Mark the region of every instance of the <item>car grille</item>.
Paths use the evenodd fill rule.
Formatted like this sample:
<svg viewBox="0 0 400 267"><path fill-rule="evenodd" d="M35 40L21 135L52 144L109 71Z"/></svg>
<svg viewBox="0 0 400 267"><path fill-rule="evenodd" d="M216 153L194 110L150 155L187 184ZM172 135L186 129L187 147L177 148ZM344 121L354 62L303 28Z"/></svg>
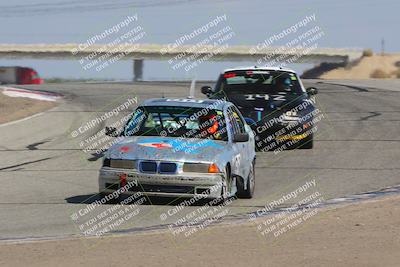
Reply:
<svg viewBox="0 0 400 267"><path fill-rule="evenodd" d="M167 163L161 162L159 166L159 172L165 174L172 174L176 173L177 169L177 165L174 163Z"/></svg>
<svg viewBox="0 0 400 267"><path fill-rule="evenodd" d="M166 162L158 162L160 163L153 161L141 161L139 164L139 168L140 172L145 173L152 173L169 174L173 174L177 173L178 166L176 163Z"/></svg>
<svg viewBox="0 0 400 267"><path fill-rule="evenodd" d="M208 173L209 164L197 163L185 163L183 167L183 172L191 172L204 173Z"/></svg>
<svg viewBox="0 0 400 267"><path fill-rule="evenodd" d="M157 173L157 164L156 162L148 161L144 161L140 162L140 171L144 173Z"/></svg>

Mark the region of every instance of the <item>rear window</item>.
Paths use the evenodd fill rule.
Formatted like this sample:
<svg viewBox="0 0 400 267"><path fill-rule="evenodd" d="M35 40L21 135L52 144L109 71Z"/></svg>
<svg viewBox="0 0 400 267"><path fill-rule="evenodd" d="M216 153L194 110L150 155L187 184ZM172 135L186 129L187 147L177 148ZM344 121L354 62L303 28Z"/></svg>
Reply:
<svg viewBox="0 0 400 267"><path fill-rule="evenodd" d="M248 92L263 93L276 93L283 92L297 94L303 93L297 75L293 73L280 71L252 71L233 71L222 74L217 84L217 90L223 90L228 93L234 91L248 93Z"/></svg>

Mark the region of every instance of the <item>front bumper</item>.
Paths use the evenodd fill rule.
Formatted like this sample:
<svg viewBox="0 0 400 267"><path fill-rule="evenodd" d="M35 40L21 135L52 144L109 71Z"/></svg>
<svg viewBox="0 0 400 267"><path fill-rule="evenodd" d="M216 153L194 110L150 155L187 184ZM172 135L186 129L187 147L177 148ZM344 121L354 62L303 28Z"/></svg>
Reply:
<svg viewBox="0 0 400 267"><path fill-rule="evenodd" d="M296 147L306 141L313 133L316 129L310 121L300 122L295 121L293 122L286 122L270 124L261 123L254 125L253 130L255 133L255 142L257 151L276 151L283 150Z"/></svg>
<svg viewBox="0 0 400 267"><path fill-rule="evenodd" d="M99 177L99 192L109 194L123 187L121 176L124 176L125 183L130 185L123 194L133 194L137 192L141 192L145 195L149 196L170 197L185 197L190 198L194 197L203 198L219 198L221 194L222 185L224 178L222 173L201 173L155 174L143 173L130 169L119 169L106 167L100 168Z"/></svg>
<svg viewBox="0 0 400 267"><path fill-rule="evenodd" d="M285 135L277 136L276 139L280 141L291 141L296 140L296 141L305 139L308 135L307 133L302 133L304 134L292 135Z"/></svg>
<svg viewBox="0 0 400 267"><path fill-rule="evenodd" d="M262 122L256 124L252 128L256 135L256 140L268 139L269 141L278 140L282 141L287 140L300 140L304 139L308 136L311 131L312 133L313 125L309 121L303 122L298 122L294 121L292 122L286 122L270 124L266 124Z"/></svg>

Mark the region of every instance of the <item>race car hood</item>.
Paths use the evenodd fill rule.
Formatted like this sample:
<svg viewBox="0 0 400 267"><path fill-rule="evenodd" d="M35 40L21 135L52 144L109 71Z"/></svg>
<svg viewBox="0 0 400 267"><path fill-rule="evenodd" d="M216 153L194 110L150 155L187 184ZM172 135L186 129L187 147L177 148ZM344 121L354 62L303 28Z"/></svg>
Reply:
<svg viewBox="0 0 400 267"><path fill-rule="evenodd" d="M235 93L227 94L228 100L236 105L241 108L247 109L251 108L252 109L257 109L261 108L266 111L274 111L278 108L284 108L286 111L306 100L306 98L304 95L286 94L282 92L277 94L241 94Z"/></svg>
<svg viewBox="0 0 400 267"><path fill-rule="evenodd" d="M288 94L282 92L277 94L240 94L236 93L226 94L229 101L234 103L239 109L245 118L248 118L255 122L261 122L261 120L268 120L273 118L278 117L282 114L308 101L308 106L312 111L313 107L312 104L305 94L304 95Z"/></svg>
<svg viewBox="0 0 400 267"><path fill-rule="evenodd" d="M121 159L129 159L134 160L138 159L151 160L180 161L209 162L213 161L216 155L221 154L227 146L227 142L207 139L195 139L197 138L185 139L170 137L144 136L135 136L131 137L122 137L121 141L112 146L106 153L106 158Z"/></svg>

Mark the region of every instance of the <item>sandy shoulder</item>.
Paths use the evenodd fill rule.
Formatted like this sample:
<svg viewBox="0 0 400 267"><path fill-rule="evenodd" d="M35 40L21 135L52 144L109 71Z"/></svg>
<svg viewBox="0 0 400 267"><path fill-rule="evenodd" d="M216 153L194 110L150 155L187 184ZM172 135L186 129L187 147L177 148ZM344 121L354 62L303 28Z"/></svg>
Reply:
<svg viewBox="0 0 400 267"><path fill-rule="evenodd" d="M395 66L396 62L400 62L400 54L389 54L383 56L379 55L375 55L370 57L363 57L359 63L351 68L338 68L327 72L320 76L321 79L371 79L370 75L374 70L379 69L384 71L389 74L397 71L398 67ZM395 76L391 77L395 79Z"/></svg>
<svg viewBox="0 0 400 267"><path fill-rule="evenodd" d="M0 266L72 266L76 265L95 266L259 266L400 266L400 196L396 196L332 209L321 210L314 216L297 227L278 237L266 239L257 232L253 222L239 225L211 227L190 238L174 238L170 232L141 234L127 236L57 241L47 241L17 244L0 244Z"/></svg>
<svg viewBox="0 0 400 267"><path fill-rule="evenodd" d="M28 98L18 97L11 97L4 95L0 90L0 124L20 119L45 111L57 105L55 102L48 101L36 100Z"/></svg>

